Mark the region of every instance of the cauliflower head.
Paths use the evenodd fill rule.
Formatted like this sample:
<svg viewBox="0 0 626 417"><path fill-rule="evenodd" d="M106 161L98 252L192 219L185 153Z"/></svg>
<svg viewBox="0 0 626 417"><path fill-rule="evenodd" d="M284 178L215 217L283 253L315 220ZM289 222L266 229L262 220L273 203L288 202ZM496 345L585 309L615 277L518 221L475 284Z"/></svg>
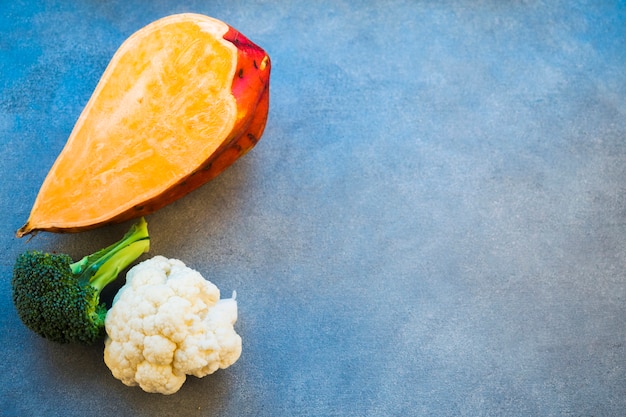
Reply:
<svg viewBox="0 0 626 417"><path fill-rule="evenodd" d="M198 272L188 267L180 260L156 256L138 264L128 271L125 284L116 295L105 319L105 327L107 335L105 340L104 361L114 376L128 386L140 386L143 391L168 395L177 392L185 382L187 375L193 375L200 378L231 365L241 356L242 340L233 328L237 318L237 305L234 292L232 298L220 299L220 291L214 284L208 281Z"/></svg>

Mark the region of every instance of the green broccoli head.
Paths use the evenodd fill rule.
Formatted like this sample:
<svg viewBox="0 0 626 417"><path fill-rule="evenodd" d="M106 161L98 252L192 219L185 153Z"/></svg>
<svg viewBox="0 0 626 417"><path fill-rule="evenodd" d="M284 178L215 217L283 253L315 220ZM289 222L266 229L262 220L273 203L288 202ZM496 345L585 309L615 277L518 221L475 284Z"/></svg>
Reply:
<svg viewBox="0 0 626 417"><path fill-rule="evenodd" d="M63 343L76 341L90 344L101 336L107 308L99 303L99 293L88 283L81 282L71 269L72 259L66 254L52 254L35 251L30 251L20 255L16 261L12 283L13 289L13 300L20 318L25 325L40 335L50 340Z"/></svg>
<svg viewBox="0 0 626 417"><path fill-rule="evenodd" d="M100 302L100 293L105 286L114 281L122 270L128 266L150 247L146 222L141 218L120 241L74 263L69 255L44 253L37 251L29 251L22 254L16 260L12 281L13 299L18 315L23 323L36 333L47 339L61 343L74 343L90 344L104 336L104 322L107 312L106 305Z"/></svg>

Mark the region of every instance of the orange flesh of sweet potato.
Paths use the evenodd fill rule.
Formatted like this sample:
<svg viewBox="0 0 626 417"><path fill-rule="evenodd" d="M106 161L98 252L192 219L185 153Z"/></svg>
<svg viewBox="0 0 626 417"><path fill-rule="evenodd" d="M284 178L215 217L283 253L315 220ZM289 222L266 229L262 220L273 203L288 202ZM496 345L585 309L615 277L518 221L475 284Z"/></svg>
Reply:
<svg viewBox="0 0 626 417"><path fill-rule="evenodd" d="M193 14L180 14L161 19L141 29L125 41L113 57L76 124L64 148L48 174L38 194L27 223L16 233L20 237L36 231L75 232L130 219L151 213L181 197L215 177L255 145L262 135L268 115L270 60L265 52L227 24L205 16Z"/></svg>

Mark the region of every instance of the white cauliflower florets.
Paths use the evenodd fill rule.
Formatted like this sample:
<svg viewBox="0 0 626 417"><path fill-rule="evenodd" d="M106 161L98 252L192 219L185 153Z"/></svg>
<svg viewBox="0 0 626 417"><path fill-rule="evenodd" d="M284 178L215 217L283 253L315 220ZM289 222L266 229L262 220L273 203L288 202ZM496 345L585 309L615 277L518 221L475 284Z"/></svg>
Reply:
<svg viewBox="0 0 626 417"><path fill-rule="evenodd" d="M137 265L128 272L125 285L119 290L106 317L105 324L107 335L105 341L104 360L114 376L128 386L140 386L144 391L166 394L176 393L185 381L187 375L193 375L200 378L231 365L240 357L242 346L241 338L235 331L233 326L237 319L237 305L235 298L221 299L219 289L212 283L204 279L200 273L188 267L179 260L156 256Z"/></svg>

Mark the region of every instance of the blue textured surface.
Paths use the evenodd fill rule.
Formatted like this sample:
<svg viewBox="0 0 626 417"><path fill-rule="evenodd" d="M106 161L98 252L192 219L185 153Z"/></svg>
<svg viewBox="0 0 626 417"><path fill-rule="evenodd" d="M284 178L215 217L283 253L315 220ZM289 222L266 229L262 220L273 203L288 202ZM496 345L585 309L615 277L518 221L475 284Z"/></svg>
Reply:
<svg viewBox="0 0 626 417"><path fill-rule="evenodd" d="M621 416L626 407L626 7L620 1L411 1L351 2L125 1L2 1L0 16L0 231L0 345L0 417L63 416ZM41 234L29 242L12 237L27 217L38 189L115 49L129 34L161 16L186 11L204 13L226 21L267 50L273 61L270 120L259 145L216 180L148 218L153 241L152 253L183 259L228 293L237 289L240 311L237 329L244 339L244 354L233 367L202 379L190 378L179 393L166 397L128 388L112 377L102 360L102 347L56 346L34 335L21 325L11 303L10 280L13 259L26 248L62 251L78 258L120 237L127 224L71 235Z"/></svg>

